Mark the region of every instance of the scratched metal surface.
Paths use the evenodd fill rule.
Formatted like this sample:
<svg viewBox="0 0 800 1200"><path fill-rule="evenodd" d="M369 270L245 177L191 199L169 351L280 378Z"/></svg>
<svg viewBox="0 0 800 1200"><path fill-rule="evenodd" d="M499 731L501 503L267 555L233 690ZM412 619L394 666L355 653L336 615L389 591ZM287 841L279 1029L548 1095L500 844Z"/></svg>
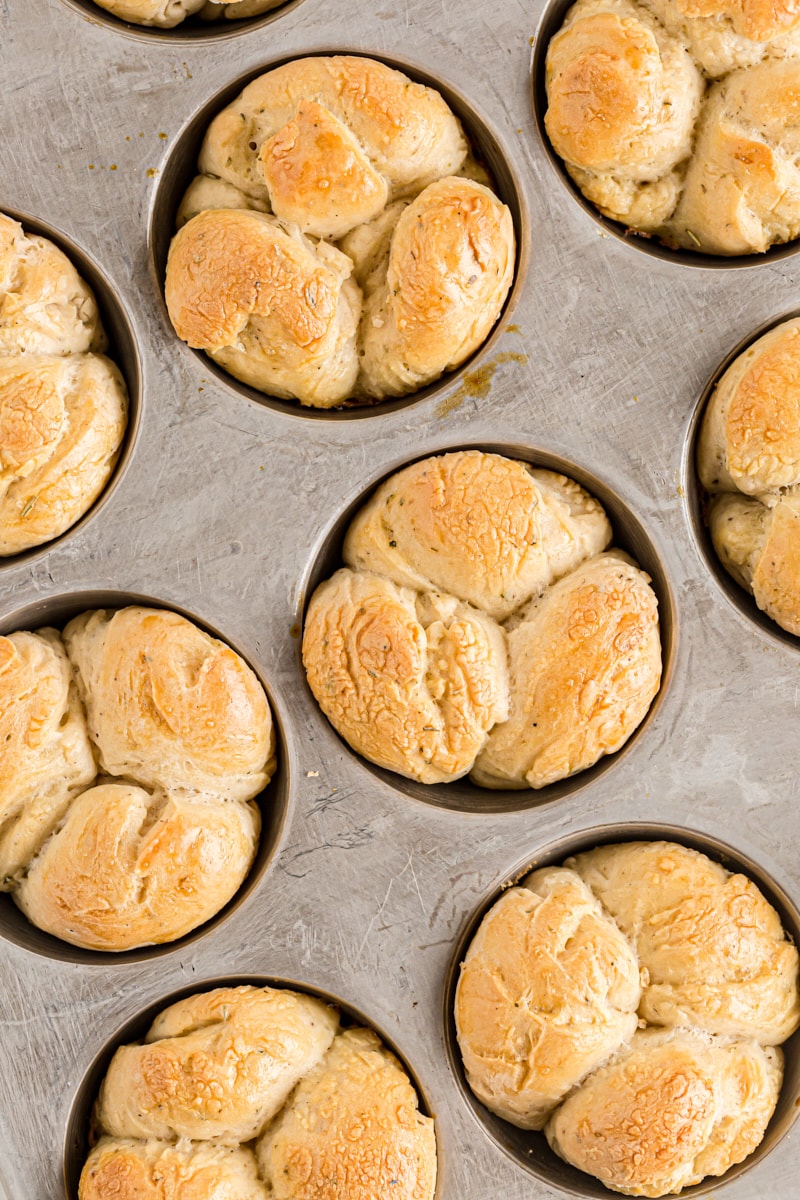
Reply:
<svg viewBox="0 0 800 1200"><path fill-rule="evenodd" d="M684 500L685 439L697 397L719 360L751 329L796 306L800 266L790 259L744 271L692 271L658 263L602 234L566 193L538 143L529 103L530 41L541 6L520 0L306 0L274 23L230 40L208 44L132 39L85 20L59 0L0 0L0 203L49 222L96 258L120 292L138 336L144 375L143 418L131 465L106 506L78 535L39 559L0 571L0 618L35 601L91 588L140 591L189 608L231 636L271 682L286 726L291 775L291 812L279 854L256 893L228 922L187 948L140 965L85 966L55 962L0 941L0 1194L7 1200L61 1200L61 1149L68 1109L87 1064L116 1028L164 993L220 975L256 973L300 979L352 1002L390 1032L421 1080L438 1119L442 1200L531 1200L555 1195L491 1144L453 1085L445 1053L440 999L452 944L475 908L530 849L585 826L625 820L667 820L716 835L750 854L795 897L800 897L796 836L800 654L750 623L724 596L694 545ZM524 294L499 350L528 358L500 362L485 394L455 394L363 420L324 422L261 408L218 382L178 346L163 316L146 247L147 216L164 157L191 113L233 77L277 57L342 46L401 55L467 93L507 144L533 214L531 263ZM678 606L678 645L672 682L655 719L628 756L586 790L547 806L513 814L465 815L420 803L378 778L344 749L313 704L299 677L295 627L304 577L330 521L353 497L398 460L480 439L528 444L583 464L617 490L647 528L663 558ZM723 1190L727 1200L787 1200L796 1194L796 1130L754 1172Z"/></svg>

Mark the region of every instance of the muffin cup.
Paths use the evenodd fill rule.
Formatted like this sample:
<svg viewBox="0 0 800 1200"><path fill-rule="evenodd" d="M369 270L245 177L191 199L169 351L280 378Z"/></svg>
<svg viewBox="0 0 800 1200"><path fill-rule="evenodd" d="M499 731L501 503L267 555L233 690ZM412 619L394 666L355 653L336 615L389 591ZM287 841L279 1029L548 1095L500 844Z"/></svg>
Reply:
<svg viewBox="0 0 800 1200"><path fill-rule="evenodd" d="M93 1111L95 1102L112 1057L119 1046L141 1040L156 1017L167 1007L185 998L221 987L249 986L284 988L313 996L340 1010L344 1027L363 1026L372 1029L402 1064L417 1094L419 1111L428 1118L435 1116L418 1076L392 1038L373 1020L365 1015L359 1008L324 989L291 979L264 975L240 975L196 981L153 1002L127 1021L108 1039L94 1057L75 1094L67 1116L63 1153L63 1179L65 1200L77 1200L80 1173L95 1137ZM434 1200L442 1200L445 1191L442 1180L441 1149L437 1135L438 1170Z"/></svg>
<svg viewBox="0 0 800 1200"><path fill-rule="evenodd" d="M333 421L389 414L451 391L465 375L492 352L509 323L525 282L530 252L530 226L526 198L506 145L465 95L450 84L408 61L359 49L333 48L302 51L266 62L238 78L212 96L181 129L162 167L149 216L149 244L155 279L169 333L192 358L229 389L265 407L296 417ZM202 351L190 348L177 336L170 321L164 297L165 274L170 243L175 231L175 218L183 194L197 171L197 159L202 142L212 119L252 81L268 71L303 57L319 57L332 55L351 55L374 59L439 92L462 123L470 145L492 175L497 195L511 212L515 231L516 253L514 278L502 311L486 340L461 366L427 386L403 397L374 401L348 401L335 409L318 409L263 393L233 378Z"/></svg>
<svg viewBox="0 0 800 1200"><path fill-rule="evenodd" d="M117 462L101 493L83 516L61 534L42 544L6 557L0 557L0 573L23 564L27 566L57 547L62 547L99 513L125 474L133 454L143 407L141 362L136 337L121 293L110 281L95 262L75 243L43 221L3 205L2 212L22 224L25 232L49 239L67 256L94 293L103 326L110 342L106 354L118 367L125 381L128 394L128 412L126 429L120 448Z"/></svg>
<svg viewBox="0 0 800 1200"><path fill-rule="evenodd" d="M596 206L584 196L567 171L563 161L551 144L544 122L548 105L545 84L545 62L549 43L559 31L576 0L550 0L543 11L534 37L531 69L533 115L544 151L556 174L572 197L602 231L628 247L665 262L683 266L713 270L722 269L736 269L771 265L796 253L800 248L800 240L773 246L763 254L721 256L670 247L656 237L627 228L620 222L604 216Z"/></svg>
<svg viewBox="0 0 800 1200"><path fill-rule="evenodd" d="M267 787L255 799L261 813L262 825L258 848L251 868L236 894L212 918L179 939L120 952L92 950L75 946L40 929L31 923L7 893L0 894L0 936L32 952L60 962L107 966L141 962L179 951L218 928L242 906L259 885L278 849L288 814L290 790L289 756L280 711L273 692L259 669L240 651L229 637L192 612L172 603L163 603L154 597L125 592L95 590L54 596L19 609L0 620L0 636L19 631L32 631L48 626L60 629L75 616L92 609L118 609L132 605L165 609L178 613L237 652L253 670L267 695L273 719L278 763L276 771Z"/></svg>
<svg viewBox="0 0 800 1200"><path fill-rule="evenodd" d="M474 1095L467 1082L457 1038L454 1011L460 966L483 918L504 891L533 870L561 864L569 857L601 846L624 842L667 840L698 850L733 872L740 872L752 879L779 914L786 934L795 945L800 945L800 910L775 880L747 854L709 834L675 825L645 822L621 822L576 831L551 842L511 869L503 881L485 896L461 932L446 973L443 1000L444 1039L451 1070L461 1096L491 1141L528 1173L549 1186L570 1195L605 1200L621 1194L606 1188L600 1181L563 1161L550 1148L543 1133L520 1129L490 1112ZM800 1029L782 1045L785 1061L784 1079L778 1103L760 1146L744 1161L730 1168L724 1175L711 1177L680 1192L681 1198L713 1194L760 1163L792 1127L800 1106Z"/></svg>
<svg viewBox="0 0 800 1200"><path fill-rule="evenodd" d="M699 479L696 462L699 438L705 412L718 382L734 361L762 336L787 321L800 316L800 310L793 310L765 323L741 340L717 366L702 392L691 419L684 444L683 481L687 517L697 549L706 567L731 605L749 622L755 625L774 642L795 651L800 651L800 639L783 628L758 607L753 596L728 573L716 552L711 539L707 518L709 497Z"/></svg>
<svg viewBox="0 0 800 1200"><path fill-rule="evenodd" d="M573 795L590 785L621 761L632 750L654 718L670 684L675 656L677 636L677 617L672 591L662 560L648 532L618 493L583 467L551 452L525 444L480 442L431 447L413 458L400 460L355 495L314 547L307 571L299 587L298 628L303 631L308 604L316 588L342 566L342 547L351 521L377 488L389 477L405 467L429 457L462 450L478 450L520 460L535 467L561 473L576 481L603 505L613 529L612 545L627 552L649 576L658 600L662 656L662 683L643 721L618 751L603 757L592 767L541 789L497 790L479 787L466 778L447 784L423 784L378 766L357 754L324 717L308 685L302 662L302 633L298 640L297 663L310 703L336 739L370 771L385 783L412 798L442 808L465 813L494 814L532 809Z"/></svg>
<svg viewBox="0 0 800 1200"><path fill-rule="evenodd" d="M242 19L228 19L223 16L214 21L201 21L197 15L189 17L173 28L167 29L145 26L124 20L89 0L62 0L66 5L91 24L99 25L131 38L171 45L182 43L188 47L222 41L245 34L271 23L300 5L303 0L285 0L278 8L256 16Z"/></svg>

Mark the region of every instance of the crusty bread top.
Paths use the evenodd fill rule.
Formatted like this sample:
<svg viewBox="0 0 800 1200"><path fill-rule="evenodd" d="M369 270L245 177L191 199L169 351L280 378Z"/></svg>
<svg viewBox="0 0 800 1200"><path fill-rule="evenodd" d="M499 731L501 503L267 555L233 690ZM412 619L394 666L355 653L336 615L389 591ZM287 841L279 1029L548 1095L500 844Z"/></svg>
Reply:
<svg viewBox="0 0 800 1200"><path fill-rule="evenodd" d="M172 611L133 608L85 613L71 621L61 637L54 629L0 637L0 738L5 737L4 768L0 789L0 884L36 926L72 944L95 950L118 951L174 940L210 919L232 898L250 870L259 844L260 811L250 800L267 785L275 765L275 742L268 702L257 677L236 653Z"/></svg>
<svg viewBox="0 0 800 1200"><path fill-rule="evenodd" d="M649 974L640 1011L650 1024L701 1027L709 1032L751 1038L770 1045L783 1043L800 1024L797 950L787 939L778 914L751 880L742 874L733 874L698 851L668 842L634 842L601 847L569 861L634 945L641 965Z"/></svg>
<svg viewBox="0 0 800 1200"><path fill-rule="evenodd" d="M467 950L455 995L456 1030L468 1084L482 1104L520 1129L544 1129L551 1146L562 1158L626 1195L662 1196L726 1171L758 1147L778 1099L784 1060L776 1047L799 1027L798 953L782 929L779 915L751 880L680 844L657 841L603 845L566 860L563 867L544 867L502 893L486 913Z"/></svg>
<svg viewBox="0 0 800 1200"><path fill-rule="evenodd" d="M128 777L167 789L185 787L241 800L251 799L265 787L273 770L275 741L267 699L257 677L237 653L176 612L134 606L120 610L86 612L66 625L64 638L87 714L90 734L98 750L102 768L110 775Z"/></svg>
<svg viewBox="0 0 800 1200"><path fill-rule="evenodd" d="M233 1144L253 1140L285 1103L296 1084L322 1058L338 1027L337 1011L315 998L286 990L245 986L197 994L175 1003L158 1016L142 1044L119 1047L111 1062L98 1099L97 1116L101 1129L115 1137L210 1140Z"/></svg>
<svg viewBox="0 0 800 1200"><path fill-rule="evenodd" d="M242 986L221 988L180 1000L158 1015L142 1045L121 1046L112 1059L95 1108L95 1123L103 1135L86 1161L78 1187L81 1200L185 1200L315 1200L334 1195L353 1200L433 1200L436 1183L436 1143L432 1119L420 1113L417 1092L402 1065L371 1029L351 1028L339 1033L339 1012L315 997L279 988Z"/></svg>
<svg viewBox="0 0 800 1200"><path fill-rule="evenodd" d="M459 1044L470 1088L489 1109L521 1128L541 1129L556 1106L571 1089L631 1037L637 1025L636 1011L641 993L638 964L632 947L575 872L549 867L532 874L519 886L506 890L484 918L466 953L456 993L455 1016Z"/></svg>
<svg viewBox="0 0 800 1200"><path fill-rule="evenodd" d="M257 1145L262 1174L276 1200L317 1200L322 1196L342 1196L350 1200L375 1200L379 1197L396 1197L400 1200L431 1200L436 1186L436 1147L433 1120L419 1113L416 1093L400 1063L382 1044L373 1030L355 1027L337 1035L323 1059L301 1080L289 1101Z"/></svg>
<svg viewBox="0 0 800 1200"><path fill-rule="evenodd" d="M688 1030L650 1029L635 1033L630 1044L564 1102L545 1127L551 1147L565 1160L600 1179L607 1187L627 1195L655 1197L676 1193L710 1175L721 1175L734 1164L746 1158L759 1144L777 1102L782 1078L782 1052L750 1041L735 1042Z"/></svg>
<svg viewBox="0 0 800 1200"><path fill-rule="evenodd" d="M611 528L601 505L570 479L501 456L470 449L425 459L392 475L359 512L349 527L343 550L344 562L353 569L377 572L401 586L448 592L479 608L500 622L587 557L604 549L611 538Z"/></svg>

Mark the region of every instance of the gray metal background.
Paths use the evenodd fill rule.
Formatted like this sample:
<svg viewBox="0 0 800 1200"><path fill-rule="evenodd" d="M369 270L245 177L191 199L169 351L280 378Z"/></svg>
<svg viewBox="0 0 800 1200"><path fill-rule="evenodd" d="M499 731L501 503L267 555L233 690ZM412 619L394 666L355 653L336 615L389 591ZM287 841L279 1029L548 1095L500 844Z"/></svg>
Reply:
<svg viewBox="0 0 800 1200"><path fill-rule="evenodd" d="M220 928L182 951L139 965L82 966L53 962L0 942L0 1189L11 1200L62 1200L61 1147L68 1107L84 1071L101 1044L135 1011L175 988L223 974L259 973L303 979L354 1003L392 1034L420 1078L438 1119L442 1199L525 1200L555 1195L495 1149L452 1083L444 1050L440 996L453 941L476 905L525 854L564 832L607 821L668 820L714 834L747 851L795 897L800 894L796 830L800 656L747 621L725 598L695 547L684 502L685 439L696 400L719 359L752 328L798 305L794 259L743 271L706 272L661 264L603 235L562 188L538 143L529 101L530 43L542 4L508 0L308 0L269 26L214 44L133 40L86 21L58 0L0 0L0 202L50 222L94 256L119 290L136 329L145 372L142 425L130 467L105 508L71 540L33 563L0 572L0 617L37 600L93 587L139 591L185 606L229 634L270 679L287 729L293 804L280 852L257 893ZM532 218L531 264L522 300L499 350L528 356L498 365L488 396L457 398L444 416L439 399L364 420L323 422L263 409L218 383L179 347L161 312L146 246L147 216L164 154L191 113L231 78L274 57L345 46L407 58L466 92L507 144L526 191ZM678 602L678 648L673 679L655 720L627 757L587 790L545 807L507 815L464 815L427 806L386 785L345 750L315 708L299 678L295 626L302 582L328 523L372 480L403 458L482 438L537 446L584 464L616 489L645 524L663 557ZM787 1200L797 1194L796 1131L755 1171L725 1190L726 1200Z"/></svg>

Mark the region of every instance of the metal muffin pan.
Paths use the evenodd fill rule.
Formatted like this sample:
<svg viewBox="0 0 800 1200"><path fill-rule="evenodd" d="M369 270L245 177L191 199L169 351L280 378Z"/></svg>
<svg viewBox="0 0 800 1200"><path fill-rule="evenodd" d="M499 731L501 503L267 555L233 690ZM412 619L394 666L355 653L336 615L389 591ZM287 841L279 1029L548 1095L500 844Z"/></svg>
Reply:
<svg viewBox="0 0 800 1200"><path fill-rule="evenodd" d="M727 870L749 876L780 915L785 930L794 944L800 944L800 911L783 890L756 863L721 840L681 826L651 822L624 822L594 827L560 837L555 842L536 849L536 855L516 864L481 904L466 925L456 944L448 970L443 1015L448 1054L456 1083L474 1115L496 1145L531 1174L567 1194L601 1200L617 1195L597 1180L563 1161L548 1146L544 1133L522 1130L503 1120L482 1105L469 1088L458 1043L454 1015L455 994L460 974L460 966L483 918L500 897L504 888L517 882L533 870L549 866L561 866L568 857L605 845L644 841L663 841L683 844L722 864ZM780 1099L760 1146L744 1162L733 1165L723 1177L709 1177L679 1194L688 1198L716 1193L724 1184L754 1169L785 1136L797 1118L800 1101L800 1029L782 1046L785 1064L784 1079Z"/></svg>
<svg viewBox="0 0 800 1200"><path fill-rule="evenodd" d="M694 414L686 442L686 458L684 466L685 491L689 518L698 549L725 596L744 617L753 622L767 635L787 647L800 651L800 639L782 627L759 608L753 596L730 575L716 552L710 534L707 516L710 498L700 481L696 465L698 443L705 413L718 383L729 367L755 342L775 327L800 316L800 310L792 310L771 320L749 334L732 349L714 371L701 395Z"/></svg>
<svg viewBox="0 0 800 1200"><path fill-rule="evenodd" d="M252 31L256 28L273 22L302 2L302 0L287 0L277 8L255 16L243 19L230 19L222 16L212 21L203 20L197 15L190 16L173 28L165 29L152 26L145 26L121 19L107 9L89 0L61 0L84 20L109 28L116 33L130 37L159 41L176 48L182 44L190 46L199 41L206 43L226 40Z"/></svg>
<svg viewBox="0 0 800 1200"><path fill-rule="evenodd" d="M2 211L22 224L26 234L47 238L67 256L95 294L101 319L108 341L108 346L104 353L119 369L125 381L128 397L127 425L119 450L117 462L101 493L83 516L65 531L49 541L14 555L0 558L0 574L7 568L30 563L46 554L58 544L62 545L98 514L123 475L131 456L140 425L142 406L141 364L136 335L123 302L102 269L85 251L58 231L33 215L4 207Z"/></svg>
<svg viewBox="0 0 800 1200"><path fill-rule="evenodd" d="M260 404L306 417L332 421L396 411L427 398L445 395L496 348L509 323L525 281L530 251L530 223L524 193L504 146L468 97L445 81L444 71L434 75L410 61L381 53L369 54L424 85L436 87L461 121L474 154L491 174L495 192L510 209L514 225L516 244L515 276L499 318L486 340L462 366L408 396L380 401L357 401L332 409L315 408L264 393L231 376L202 351L191 349L171 331L177 345L200 361L221 383ZM207 130L216 115L232 102L254 78L298 56L292 53L267 60L233 80L199 109L179 132L163 166L155 191L149 219L149 238L154 270L163 300L167 260L178 208L189 183L198 174L197 159ZM323 53L341 54L360 53L332 42ZM169 322L164 299L165 319Z"/></svg>
<svg viewBox="0 0 800 1200"><path fill-rule="evenodd" d="M544 5L513 0L404 1L400 6L306 0L268 25L213 44L126 36L78 18L61 0L35 6L0 0L0 76L5 87L0 206L52 225L98 264L137 334L144 397L140 430L123 475L92 518L45 554L9 566L0 577L0 618L87 591L146 596L197 615L236 647L273 688L285 734L290 797L287 826L277 854L250 896L218 928L146 961L97 965L45 958L0 938L0 1195L5 1200L65 1200L61 1163L70 1113L84 1074L121 1025L174 991L244 974L292 979L358 1006L392 1039L414 1069L436 1120L442 1177L440 1200L542 1200L560 1194L507 1157L478 1124L450 1069L441 1014L448 967L465 922L515 863L571 833L602 824L667 822L719 838L751 859L797 903L797 653L743 618L724 597L694 544L685 494L686 444L698 396L732 345L795 305L800 272L791 257L761 260L745 272L695 271L628 250L584 214L554 177L536 131L530 101L531 47ZM403 60L467 98L506 151L530 211L530 267L510 323L479 365L419 402L371 411L369 420L299 421L293 412L250 402L178 344L165 316L147 242L158 179L178 135L214 96L264 63L342 47ZM419 802L346 750L312 700L298 666L298 618L327 536L351 503L401 463L460 445L524 447L568 461L599 480L634 514L656 549L676 610L672 679L646 727L615 766L567 797L516 812L465 812ZM725 1200L792 1200L796 1192L795 1130L741 1180L714 1187Z"/></svg>
<svg viewBox="0 0 800 1200"><path fill-rule="evenodd" d="M561 800L592 784L629 752L655 716L669 686L676 645L675 607L670 585L656 548L641 524L619 496L583 466L524 444L483 442L478 444L446 445L399 462L359 492L325 533L307 580L302 586L297 626L303 628L306 609L315 589L343 565L342 548L349 525L363 505L386 479L418 458L460 450L476 449L531 463L534 467L557 472L575 480L602 504L613 528L611 547L625 551L649 575L658 603L663 669L660 689L641 723L616 753L603 757L593 766L573 776L539 789L489 789L475 785L467 778L448 784L427 785L401 776L360 758L368 770L395 788L423 802L468 813L495 813L519 811ZM303 676L301 642L298 638L298 672ZM307 682L305 687L312 703L316 703Z"/></svg>
<svg viewBox="0 0 800 1200"><path fill-rule="evenodd" d="M268 785L255 799L261 814L261 834L255 858L249 872L235 895L208 921L177 940L114 953L78 947L40 929L29 921L8 893L0 893L0 936L32 952L57 961L103 966L113 963L146 962L155 957L183 949L195 940L208 934L238 909L260 884L277 850L286 824L290 801L290 777L286 740L275 696L261 672L253 667L268 698L273 720L277 759L276 769ZM38 600L25 608L0 616L0 636L16 631L50 627L61 629L73 618L89 610L101 609L114 610L134 605L150 608L167 608L176 611L241 654L222 630L210 627L197 613L171 604L163 604L158 597L102 590L53 596Z"/></svg>
<svg viewBox="0 0 800 1200"><path fill-rule="evenodd" d="M798 241L774 245L763 256L753 255L721 256L672 247L661 242L657 237L627 229L622 223L606 217L581 191L566 169L564 162L554 149L546 132L544 121L547 109L547 97L545 83L546 52L550 41L560 29L575 0L551 0L545 6L536 32L532 62L532 96L536 124L543 148L556 173L572 196L599 227L628 246L659 259L688 266L712 269L750 268L765 260L774 262L795 254L800 247Z"/></svg>
<svg viewBox="0 0 800 1200"><path fill-rule="evenodd" d="M82 1168L97 1132L93 1116L95 1102L114 1053L120 1046L143 1041L149 1027L159 1014L169 1006L197 993L211 991L217 988L242 986L271 987L310 994L339 1010L342 1028L369 1027L375 1031L389 1050L401 1061L417 1091L419 1111L427 1117L433 1116L418 1076L405 1058L400 1047L357 1006L352 1005L338 996L309 987L302 981L258 975L242 975L206 980L202 984L182 988L159 999L134 1016L112 1035L100 1050L83 1078L69 1116L63 1155L65 1193L76 1196ZM441 1170L437 1178L436 1200L444 1194Z"/></svg>

